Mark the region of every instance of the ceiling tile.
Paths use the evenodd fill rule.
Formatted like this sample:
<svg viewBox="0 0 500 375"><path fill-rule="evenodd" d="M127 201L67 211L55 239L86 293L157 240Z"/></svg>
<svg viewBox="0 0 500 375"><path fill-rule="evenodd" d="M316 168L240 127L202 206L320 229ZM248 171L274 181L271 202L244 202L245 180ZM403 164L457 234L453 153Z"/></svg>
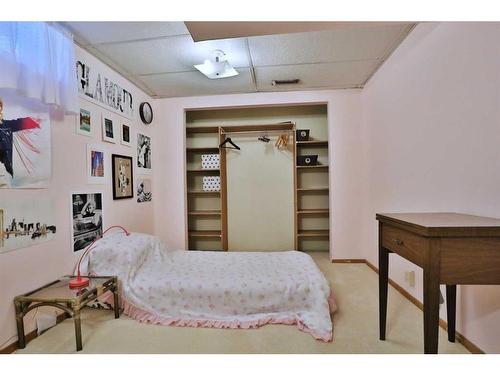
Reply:
<svg viewBox="0 0 500 375"><path fill-rule="evenodd" d="M221 94L250 92L254 92L255 88L253 83L251 73L249 68L238 69L239 75L228 78L211 80L207 78L198 71L162 74L158 74L140 77L142 81L158 94L159 97L175 97L204 95Z"/></svg>
<svg viewBox="0 0 500 375"><path fill-rule="evenodd" d="M380 62L380 60L365 60L360 61L329 63L277 66L259 67L255 68L257 87L259 91L267 91L296 90L312 88L348 88L357 86L363 84ZM281 80L294 79L296 78L300 79L299 84L276 86L271 85L272 80Z"/></svg>
<svg viewBox="0 0 500 375"><path fill-rule="evenodd" d="M136 42L109 44L104 44L96 46L99 51L117 62L126 69L133 74L150 74L189 71L196 70L192 65L202 63L206 59L211 57L211 52L216 49L222 50L226 55L229 62L235 67L250 67L247 48L245 39L230 39L214 41L198 42L193 42L190 35L160 39Z"/></svg>
<svg viewBox="0 0 500 375"><path fill-rule="evenodd" d="M161 97L189 96L262 91L276 91L362 87L385 59L412 30L414 23L359 23L351 25L336 25L333 29L303 33L283 34L194 42L183 22L67 22L63 24L74 32L76 42L151 95ZM209 80L195 70L193 65L201 63L217 49L224 51L230 63L241 72L239 76L221 80ZM301 82L296 85L272 87L271 81L275 79L290 79L299 78ZM250 72L253 65L257 83L256 88Z"/></svg>
<svg viewBox="0 0 500 375"><path fill-rule="evenodd" d="M184 22L63 22L64 26L68 27L71 31L80 37L82 44L92 44L127 41L163 37L185 34L189 34Z"/></svg>
<svg viewBox="0 0 500 375"><path fill-rule="evenodd" d="M260 66L340 61L382 58L397 41L410 29L410 25L395 24L389 25L366 27L356 27L342 28L326 31L253 37L249 38L249 46L254 66Z"/></svg>

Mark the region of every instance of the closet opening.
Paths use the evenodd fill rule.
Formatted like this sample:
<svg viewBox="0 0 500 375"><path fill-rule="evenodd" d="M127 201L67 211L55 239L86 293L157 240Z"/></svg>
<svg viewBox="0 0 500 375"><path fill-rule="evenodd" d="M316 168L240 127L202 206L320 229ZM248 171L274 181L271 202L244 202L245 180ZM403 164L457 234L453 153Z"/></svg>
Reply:
<svg viewBox="0 0 500 375"><path fill-rule="evenodd" d="M186 110L186 217L189 250L249 251L280 251L296 249L302 251L329 251L330 218L328 120L326 104L302 104L278 106Z"/></svg>

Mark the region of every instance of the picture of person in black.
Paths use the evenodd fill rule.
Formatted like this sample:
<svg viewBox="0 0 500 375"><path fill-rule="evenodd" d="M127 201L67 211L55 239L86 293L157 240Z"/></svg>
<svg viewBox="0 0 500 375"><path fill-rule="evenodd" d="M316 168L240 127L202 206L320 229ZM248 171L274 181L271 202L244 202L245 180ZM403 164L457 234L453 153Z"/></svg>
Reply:
<svg viewBox="0 0 500 375"><path fill-rule="evenodd" d="M3 114L3 109L4 107L2 99L0 97L0 187L2 183L1 179L2 175L2 165L6 172L14 179L13 157L14 143L14 134L18 132L21 133L28 130L40 128L40 123L30 117L20 118L12 120L5 120ZM18 139L34 152L38 152L35 145L30 142L28 138L20 136ZM26 169L29 171L29 161L25 156L20 153L22 152L18 147L16 149Z"/></svg>

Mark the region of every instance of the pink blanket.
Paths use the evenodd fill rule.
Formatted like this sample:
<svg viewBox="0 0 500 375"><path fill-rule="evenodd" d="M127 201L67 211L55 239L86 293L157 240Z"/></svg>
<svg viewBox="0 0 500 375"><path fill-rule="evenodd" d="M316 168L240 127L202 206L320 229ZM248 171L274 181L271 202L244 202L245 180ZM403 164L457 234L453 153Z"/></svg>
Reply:
<svg viewBox="0 0 500 375"><path fill-rule="evenodd" d="M117 275L120 281L122 306L127 315L140 321L166 325L199 327L236 328L253 328L269 323L296 324L300 330L308 332L316 338L325 341L332 341L332 323L330 315L336 308L328 283L310 256L297 251L275 252L222 252L167 250L158 238L148 235L133 233L127 238L121 233L108 236L101 240L91 254L89 269L94 274Z"/></svg>

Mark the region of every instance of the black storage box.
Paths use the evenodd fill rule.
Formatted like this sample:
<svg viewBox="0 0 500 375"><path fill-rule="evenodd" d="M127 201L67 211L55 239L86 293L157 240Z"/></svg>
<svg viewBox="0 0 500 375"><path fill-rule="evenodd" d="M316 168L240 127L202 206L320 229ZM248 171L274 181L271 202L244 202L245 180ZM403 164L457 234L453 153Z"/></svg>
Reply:
<svg viewBox="0 0 500 375"><path fill-rule="evenodd" d="M297 156L297 165L302 166L308 166L317 165L317 163L318 155L301 155Z"/></svg>
<svg viewBox="0 0 500 375"><path fill-rule="evenodd" d="M297 129L296 132L296 140L299 141L308 141L309 139L309 134L310 130L308 129Z"/></svg>

